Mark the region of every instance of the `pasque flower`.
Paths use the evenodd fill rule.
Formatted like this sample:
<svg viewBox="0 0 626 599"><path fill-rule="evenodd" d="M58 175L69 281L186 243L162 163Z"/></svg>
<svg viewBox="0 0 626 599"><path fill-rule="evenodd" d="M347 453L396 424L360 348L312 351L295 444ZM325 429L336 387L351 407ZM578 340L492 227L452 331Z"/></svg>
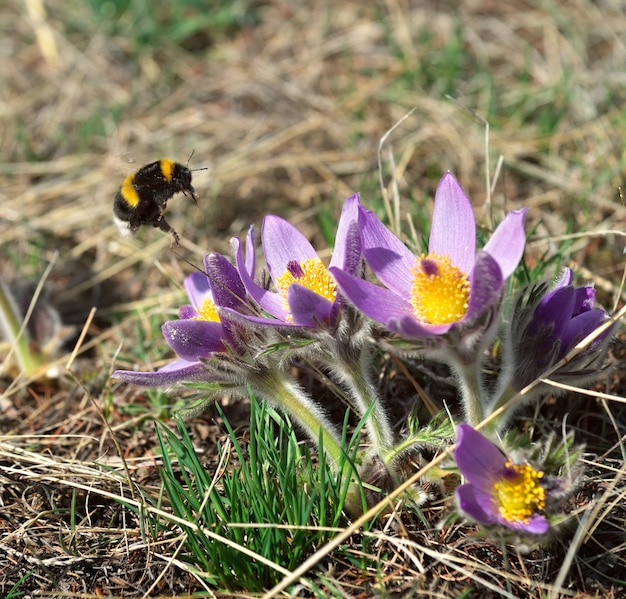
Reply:
<svg viewBox="0 0 626 599"><path fill-rule="evenodd" d="M168 387L193 383L201 390L199 400L183 409L188 413L199 413L220 396L246 397L250 392L287 413L316 441L322 438L325 451L332 465L336 467L342 456L341 437L322 409L299 385L286 365L275 352L267 351L277 339L274 329L267 327L262 332L249 326L242 314L250 309L249 300L237 269L223 255L212 253L205 257L206 273L195 272L185 279L185 286L191 302L179 309L180 319L166 322L161 328L168 344L179 357L156 372L114 371L113 377L134 384L150 387ZM254 268L251 233L248 238L249 255L242 270L247 273Z"/></svg>
<svg viewBox="0 0 626 599"><path fill-rule="evenodd" d="M584 339L609 319L608 313L599 308L594 308L595 294L592 285L575 288L572 284L572 270L568 268L563 271L551 291L546 292L546 284L528 287L517 301L510 320L509 331L503 340L503 356L500 380L486 413L492 413L501 408L505 408L489 426L502 429L516 410L538 396L547 392L547 384L536 381L565 357ZM550 379L573 386L580 386L588 384L603 374L607 345L613 331L614 325L604 331L575 355L549 374ZM559 390L553 386L550 391L558 394Z"/></svg>
<svg viewBox="0 0 626 599"><path fill-rule="evenodd" d="M165 340L179 357L156 372L140 372L119 370L113 373L113 377L134 384L151 387L169 387L179 383L208 380L204 362L215 353L237 345L226 320L226 326L217 310L221 307L228 308L236 308L242 305L247 295L237 271L227 259L219 254L209 254L205 259L206 273L195 271L184 279L184 285L191 303L181 306L179 310L179 319L164 323L162 330Z"/></svg>
<svg viewBox="0 0 626 599"><path fill-rule="evenodd" d="M262 229L262 245L266 262L275 290L268 289L257 284L246 263L252 245L247 243L245 260L239 239L233 239L237 265L247 292L265 314L242 316L250 323L260 328L274 327L284 333L290 355L307 359L321 366L324 370L333 374L346 389L348 398L360 417L370 413L366 426L370 434L370 441L381 453L390 449L394 435L369 373L369 357L371 353L370 321L350 306L337 288L330 269L339 268L342 272L355 273L363 267L358 219L359 213L359 197L357 193L345 200L339 221L332 255L328 269L324 264L311 244L298 229L282 218L272 215L265 217Z"/></svg>
<svg viewBox="0 0 626 599"><path fill-rule="evenodd" d="M415 255L396 237L392 234L372 212L360 207L358 219L363 256L384 287L379 286L334 267L330 270L343 294L359 310L402 338L410 340L421 339L433 358L445 361L450 365L458 379L467 421L475 425L482 420L485 394L481 377L480 360L484 349L492 340L498 327L504 280L512 274L522 256L525 244L524 224L525 209L508 213L482 250L476 252L476 224L470 201L453 175L449 172L441 179L436 192L428 254Z"/></svg>
<svg viewBox="0 0 626 599"><path fill-rule="evenodd" d="M419 338L445 334L452 328L474 321L486 309L500 301L503 281L511 275L522 256L525 244L524 224L525 209L510 212L496 230L482 251L476 251L476 225L470 201L453 175L448 172L441 180L437 189L429 243L429 253L415 256L403 243L389 231L373 213L361 207L358 212L364 258L385 287L376 286L336 267L330 269L342 291L353 304L371 318L385 325L389 330L407 338Z"/></svg>
<svg viewBox="0 0 626 599"><path fill-rule="evenodd" d="M460 424L457 428L457 442L454 454L458 468L467 482L456 489L456 497L460 510L472 519L483 525L501 525L513 530L533 534L545 534L549 529L549 522L544 513L546 507L547 493L544 478L544 473L527 464L515 464L508 458L487 438L467 424Z"/></svg>
<svg viewBox="0 0 626 599"><path fill-rule="evenodd" d="M235 239L236 260L241 277L248 293L262 309L274 318L275 323L268 319L261 320L262 324L299 327L324 327L334 323L344 302L328 269L324 264L311 244L301 232L286 220L274 215L270 215L264 218L261 234L266 263L276 291L269 290L257 285L245 267L241 244ZM335 266L350 273L355 273L361 261L360 244L357 222L359 199L358 194L348 197L344 204L338 226L334 248L329 267Z"/></svg>
<svg viewBox="0 0 626 599"><path fill-rule="evenodd" d="M513 356L513 376L512 387L517 391L521 390L567 355L576 345L606 321L609 317L605 310L594 308L595 292L591 285L576 288L572 286L572 269L566 268L550 292L544 295L532 294L526 307L519 306L513 318L511 336ZM602 371L598 366L598 360L603 358L607 340L613 331L609 328L596 338L585 348L555 373L551 377L574 384L594 378Z"/></svg>

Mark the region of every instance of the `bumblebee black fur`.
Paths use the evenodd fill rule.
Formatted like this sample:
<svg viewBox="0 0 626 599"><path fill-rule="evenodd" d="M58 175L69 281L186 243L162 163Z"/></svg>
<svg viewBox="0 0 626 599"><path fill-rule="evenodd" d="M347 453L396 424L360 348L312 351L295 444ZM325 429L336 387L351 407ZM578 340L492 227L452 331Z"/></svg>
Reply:
<svg viewBox="0 0 626 599"><path fill-rule="evenodd" d="M162 159L144 166L124 180L114 199L113 217L114 221L122 235L135 234L142 225L149 225L157 227L171 235L171 247L179 245L179 236L166 220L164 216L168 200L178 192L189 194L197 206L198 196L191 184L191 170L186 166L168 159Z"/></svg>

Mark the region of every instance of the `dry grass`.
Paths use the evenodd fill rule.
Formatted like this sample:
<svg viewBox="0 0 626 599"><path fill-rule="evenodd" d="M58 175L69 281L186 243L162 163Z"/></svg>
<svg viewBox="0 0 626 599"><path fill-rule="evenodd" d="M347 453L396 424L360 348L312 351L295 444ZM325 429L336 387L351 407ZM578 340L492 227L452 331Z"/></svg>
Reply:
<svg viewBox="0 0 626 599"><path fill-rule="evenodd" d="M55 262L45 292L75 333L60 349L61 378L51 383L4 379L0 404L0 595L17 588L15 597L184 596L203 587L175 557L180 538L152 538L142 519L115 499L140 502L142 495L157 492L155 440L149 416L156 408L142 391L112 386L107 374L116 366L116 355L138 345L146 360L134 365L142 370L157 366L163 351L150 319L162 320L179 304L181 279L191 269L181 257L198 265L207 250L228 251L228 237L240 234L270 211L287 216L323 244L315 226L317 215L326 210L337 216L343 198L360 189L365 204L377 198L377 152L380 138L411 109L415 111L388 136L403 207L431 196L441 171L453 170L479 209L490 206L498 219L504 210L528 205L533 233L527 251L528 262L549 259L566 238L572 243L565 256L585 279L595 281L605 307L620 306L626 209L619 193L624 171L626 19L621 2L582 0L566 3L472 0L461 4L404 0L284 2L273 0L256 7L258 23L227 34L201 36L194 51L186 51L166 38L141 46L130 36L110 31L83 3L5 0L0 7L0 150L0 271L4 280L33 284L51 260ZM471 597L625 597L620 581L626 579L626 491L622 440L626 432L622 404L572 395L569 404L547 400L534 416L541 421L569 422L589 444L588 477L572 507L571 530L549 547L524 556L472 536L473 528L457 525L434 531L447 509L443 503L428 508L429 528L394 516L376 535L374 549L381 560L378 572L355 571L347 563L320 560L315 566L338 596L457 596L472 586ZM138 240L120 240L111 222L112 198L125 174L166 154L183 163L194 149L193 167L208 166L193 177L202 199L199 210L182 198L170 203L170 221L184 239L177 254L168 250L169 239L158 230L144 230ZM209 465L216 466L215 444L224 431L209 417L191 424ZM624 397L624 345L617 345L612 358L618 366L600 390ZM92 306L98 308L69 375L63 367ZM500 156L504 162L491 195L486 193L485 166L492 174ZM485 155L485 126L462 107L490 120L489 161ZM245 408L228 406L230 421L245 427ZM358 537L346 533L347 540L358 551Z"/></svg>

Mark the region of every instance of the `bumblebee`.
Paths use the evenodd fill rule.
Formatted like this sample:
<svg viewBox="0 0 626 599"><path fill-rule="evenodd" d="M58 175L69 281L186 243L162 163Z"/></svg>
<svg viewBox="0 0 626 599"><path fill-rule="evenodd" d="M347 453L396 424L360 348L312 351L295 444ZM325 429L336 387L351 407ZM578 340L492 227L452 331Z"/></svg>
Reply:
<svg viewBox="0 0 626 599"><path fill-rule="evenodd" d="M171 247L177 247L180 240L179 236L166 220L164 216L168 200L174 195L179 192L190 196L197 206L199 197L191 184L192 172L188 167L168 159L161 160L145 165L136 172L126 177L114 198L113 219L122 235L128 235L135 234L142 225L152 225L171 235Z"/></svg>

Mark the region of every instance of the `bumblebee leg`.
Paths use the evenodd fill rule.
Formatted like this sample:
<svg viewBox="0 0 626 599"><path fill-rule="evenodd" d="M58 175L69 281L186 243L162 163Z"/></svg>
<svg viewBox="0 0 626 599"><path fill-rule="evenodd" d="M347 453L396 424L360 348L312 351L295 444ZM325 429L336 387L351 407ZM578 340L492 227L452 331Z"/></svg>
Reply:
<svg viewBox="0 0 626 599"><path fill-rule="evenodd" d="M162 215L155 224L158 228L167 233L170 234L171 238L170 247L174 248L178 246L180 241L179 235L177 233L169 224Z"/></svg>
<svg viewBox="0 0 626 599"><path fill-rule="evenodd" d="M170 244L170 249L173 249L179 246L180 242L180 240L179 236L174 229L170 229L169 233L171 237Z"/></svg>

